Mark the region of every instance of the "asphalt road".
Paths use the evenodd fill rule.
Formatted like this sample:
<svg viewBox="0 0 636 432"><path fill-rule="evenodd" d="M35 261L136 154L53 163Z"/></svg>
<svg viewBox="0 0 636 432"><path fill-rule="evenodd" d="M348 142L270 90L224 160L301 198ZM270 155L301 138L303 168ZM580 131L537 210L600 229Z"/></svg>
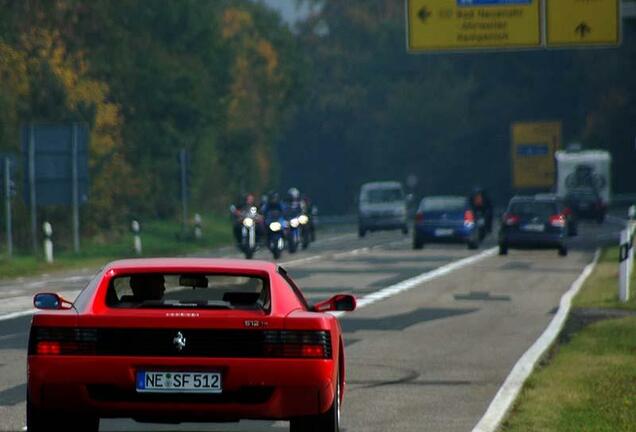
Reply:
<svg viewBox="0 0 636 432"><path fill-rule="evenodd" d="M343 426L346 431L470 431L478 421L516 361L537 338L549 322L563 294L593 256L594 250L602 244L617 242L619 226L612 222L602 225L582 224L579 238L573 239L569 257L558 257L556 251L511 251L505 258L483 252L494 245L494 239L487 240L479 251L471 251L461 245L428 245L421 251L412 251L410 239L397 232L376 233L359 240L352 230L321 238L308 250L280 260L312 302L339 292L350 292L360 298L373 299L373 293L467 257L482 254L477 262L453 270L437 278L412 285L411 289L387 296L341 318L346 340L348 385L343 410ZM26 346L30 316L0 321L0 430L20 430L24 427ZM74 275L0 283L0 299L9 303L0 313L9 313L36 290L74 292L84 283L90 271ZM287 422L242 422L235 424L212 424L152 425L117 419L101 421L101 431L161 430L258 431L283 431L289 428ZM234 255L235 251L223 248L216 255ZM264 251L255 258L270 259Z"/></svg>

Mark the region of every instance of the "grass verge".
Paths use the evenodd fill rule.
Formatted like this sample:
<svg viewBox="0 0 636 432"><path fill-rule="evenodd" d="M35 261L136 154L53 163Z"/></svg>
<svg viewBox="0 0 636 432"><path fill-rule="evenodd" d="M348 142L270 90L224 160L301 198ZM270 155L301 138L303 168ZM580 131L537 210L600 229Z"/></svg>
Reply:
<svg viewBox="0 0 636 432"><path fill-rule="evenodd" d="M125 234L113 239L104 238L98 239L83 240L81 244L81 251L78 255L70 251L56 251L54 264L46 264L42 256L18 255L11 259L0 259L0 279L23 276L31 276L63 270L83 268L98 268L112 260L134 256L132 234ZM141 232L143 256L147 257L158 256L174 256L197 252L231 243L232 234L230 225L227 218L211 216L203 219L203 237L199 240L194 240L193 236L180 236L181 226L177 221L158 221L150 222L144 225Z"/></svg>
<svg viewBox="0 0 636 432"><path fill-rule="evenodd" d="M546 361L535 370L528 379L511 412L500 429L504 432L531 432L544 431L577 432L587 431L594 432L636 431L636 316L597 322L576 333L567 343L554 346ZM618 282L618 248L607 248L603 253L595 270L573 302L573 308L624 309L636 309L636 302L620 303L617 298Z"/></svg>

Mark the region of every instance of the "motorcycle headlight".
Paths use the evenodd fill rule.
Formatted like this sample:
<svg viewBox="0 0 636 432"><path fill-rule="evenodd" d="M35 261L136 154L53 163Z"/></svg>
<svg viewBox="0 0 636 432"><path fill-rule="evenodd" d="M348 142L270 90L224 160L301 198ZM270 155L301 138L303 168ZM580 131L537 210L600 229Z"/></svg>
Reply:
<svg viewBox="0 0 636 432"><path fill-rule="evenodd" d="M308 223L309 219L306 215L300 215L298 219L300 223L304 225Z"/></svg>
<svg viewBox="0 0 636 432"><path fill-rule="evenodd" d="M296 228L299 226L299 220L298 218L294 218L290 220L290 223L291 227Z"/></svg>
<svg viewBox="0 0 636 432"><path fill-rule="evenodd" d="M254 224L254 220L251 218L245 218L243 221L243 225L247 228L251 228Z"/></svg>
<svg viewBox="0 0 636 432"><path fill-rule="evenodd" d="M269 225L269 229L274 232L282 230L281 229L281 224L278 222L271 222Z"/></svg>

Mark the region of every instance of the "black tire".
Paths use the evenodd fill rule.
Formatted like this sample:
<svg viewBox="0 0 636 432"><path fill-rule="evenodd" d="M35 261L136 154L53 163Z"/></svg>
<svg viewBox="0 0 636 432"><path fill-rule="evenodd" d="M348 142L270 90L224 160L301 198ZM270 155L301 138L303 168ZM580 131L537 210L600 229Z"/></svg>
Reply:
<svg viewBox="0 0 636 432"><path fill-rule="evenodd" d="M499 244L499 255L501 255L503 256L508 254L508 246L505 244Z"/></svg>
<svg viewBox="0 0 636 432"><path fill-rule="evenodd" d="M467 243L467 248L470 250L474 250L478 249L479 245L479 242L475 240L472 240Z"/></svg>
<svg viewBox="0 0 636 432"><path fill-rule="evenodd" d="M277 247L272 250L273 257L276 261L277 260L279 259L281 255L281 252Z"/></svg>
<svg viewBox="0 0 636 432"><path fill-rule="evenodd" d="M63 431L92 432L98 432L100 420L98 416L83 415L76 413L72 413L58 416L54 413L45 413L35 407L31 402L27 395L26 413L27 421L27 427L29 432L54 431L55 430Z"/></svg>
<svg viewBox="0 0 636 432"><path fill-rule="evenodd" d="M563 245L558 248L558 255L564 257L568 255L568 250L567 246Z"/></svg>
<svg viewBox="0 0 636 432"><path fill-rule="evenodd" d="M414 235L413 242L413 249L417 250L421 250L423 248L424 244L424 242L420 239L415 236Z"/></svg>
<svg viewBox="0 0 636 432"><path fill-rule="evenodd" d="M408 226L404 225L401 230L404 235L408 235L409 231Z"/></svg>
<svg viewBox="0 0 636 432"><path fill-rule="evenodd" d="M365 237L366 233L366 229L362 227L359 227L358 234L359 237L361 238Z"/></svg>
<svg viewBox="0 0 636 432"><path fill-rule="evenodd" d="M324 413L312 416L308 416L299 418L291 419L290 424L290 432L340 432L340 384L339 373L337 376L336 393L331 407Z"/></svg>
<svg viewBox="0 0 636 432"><path fill-rule="evenodd" d="M250 259L252 259L254 254L254 250L250 249L245 249L244 252L245 258L249 260Z"/></svg>

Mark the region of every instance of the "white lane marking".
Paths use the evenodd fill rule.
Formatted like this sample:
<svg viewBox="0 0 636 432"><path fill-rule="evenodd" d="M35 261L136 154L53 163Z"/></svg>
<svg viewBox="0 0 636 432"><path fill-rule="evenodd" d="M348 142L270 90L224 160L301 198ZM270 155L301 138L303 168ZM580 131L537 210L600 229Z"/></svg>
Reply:
<svg viewBox="0 0 636 432"><path fill-rule="evenodd" d="M313 255L315 256L311 256L294 260L279 263L282 265L287 266L292 266L300 264L314 261L319 260L323 258L323 255Z"/></svg>
<svg viewBox="0 0 636 432"><path fill-rule="evenodd" d="M486 412L471 432L493 432L497 430L512 406L527 379L539 360L553 343L560 332L569 313L572 301L594 269L600 256L600 250L597 250L593 260L572 284L570 288L561 298L558 311L542 334L517 362L490 404Z"/></svg>
<svg viewBox="0 0 636 432"><path fill-rule="evenodd" d="M349 251L333 254L332 257L337 259L343 257L359 255L361 253L365 253L369 251L371 249L368 247L362 247L364 248L359 248Z"/></svg>
<svg viewBox="0 0 636 432"><path fill-rule="evenodd" d="M38 309L29 309L31 310L27 310L16 312L11 313L3 315L0 316L0 321L8 320L25 316L34 314L37 310Z"/></svg>
<svg viewBox="0 0 636 432"><path fill-rule="evenodd" d="M382 289L368 295L357 301L357 309L365 307L377 302L409 290L424 283L440 277L465 267L492 256L498 252L498 248L494 247L477 254L455 261L419 275ZM346 312L334 312L333 314L338 317L342 316Z"/></svg>

